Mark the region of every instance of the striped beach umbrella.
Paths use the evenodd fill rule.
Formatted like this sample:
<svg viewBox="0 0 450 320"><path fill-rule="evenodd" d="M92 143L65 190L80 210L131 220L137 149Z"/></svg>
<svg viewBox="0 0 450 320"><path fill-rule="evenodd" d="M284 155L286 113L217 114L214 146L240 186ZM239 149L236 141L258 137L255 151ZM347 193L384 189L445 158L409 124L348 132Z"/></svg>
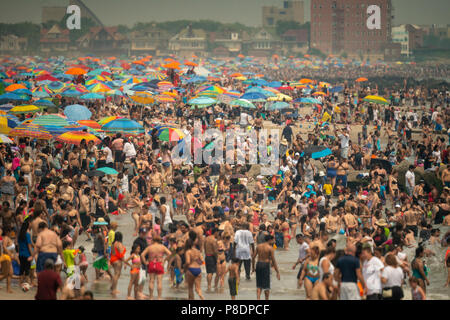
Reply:
<svg viewBox="0 0 450 320"><path fill-rule="evenodd" d="M48 130L39 125L31 123L25 123L16 127L10 131L8 135L10 136L21 137L29 137L39 139L48 140L52 138L53 137Z"/></svg>
<svg viewBox="0 0 450 320"><path fill-rule="evenodd" d="M102 141L99 139L94 135L90 133L82 131L71 131L62 134L56 137L55 140L65 143L77 145L80 145L81 141L84 140L88 143L88 142L93 140L94 144L98 144Z"/></svg>

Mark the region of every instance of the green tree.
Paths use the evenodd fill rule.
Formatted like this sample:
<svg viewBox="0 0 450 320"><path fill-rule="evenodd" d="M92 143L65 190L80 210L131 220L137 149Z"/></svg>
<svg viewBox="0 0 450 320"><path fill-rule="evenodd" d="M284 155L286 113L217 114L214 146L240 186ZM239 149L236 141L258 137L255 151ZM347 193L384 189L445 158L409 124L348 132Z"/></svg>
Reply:
<svg viewBox="0 0 450 320"><path fill-rule="evenodd" d="M304 23L306 24L301 24L295 21L284 21L278 20L276 24L275 30L277 35L280 36L284 34L287 31L292 29L297 30L301 29L305 29L309 30L310 28L310 22Z"/></svg>

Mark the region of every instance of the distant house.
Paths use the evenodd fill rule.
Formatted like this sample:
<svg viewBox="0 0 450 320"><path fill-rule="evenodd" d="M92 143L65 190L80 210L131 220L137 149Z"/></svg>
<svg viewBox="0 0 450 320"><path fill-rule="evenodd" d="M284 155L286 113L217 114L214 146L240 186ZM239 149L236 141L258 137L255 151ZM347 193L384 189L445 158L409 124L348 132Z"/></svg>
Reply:
<svg viewBox="0 0 450 320"><path fill-rule="evenodd" d="M263 28L254 33L246 43L245 47L248 55L258 57L267 57L271 56L276 53L280 53L281 47L281 39L277 38L274 34Z"/></svg>
<svg viewBox="0 0 450 320"><path fill-rule="evenodd" d="M27 38L18 37L18 36L11 34L7 35L5 35L0 37L0 52L7 53L17 53L26 50L28 41Z"/></svg>
<svg viewBox="0 0 450 320"><path fill-rule="evenodd" d="M130 41L126 36L118 32L118 27L92 27L88 33L81 37L77 40L79 48L81 51L103 55L120 54L127 54L129 50Z"/></svg>
<svg viewBox="0 0 450 320"><path fill-rule="evenodd" d="M291 55L299 53L305 53L308 49L309 45L308 41L309 35L309 31L306 29L290 29L280 36L283 41L282 44L282 50L285 55Z"/></svg>
<svg viewBox="0 0 450 320"><path fill-rule="evenodd" d="M130 42L130 53L133 55L146 54L150 54L156 56L160 55L167 50L169 42L169 36L168 32L162 29L157 28L155 24L145 29L133 32L128 35Z"/></svg>
<svg viewBox="0 0 450 320"><path fill-rule="evenodd" d="M249 35L245 31L239 32L225 31L223 32L211 32L209 40L214 46L213 52L214 56L226 56L224 57L237 56L242 50L244 41L249 41Z"/></svg>
<svg viewBox="0 0 450 320"><path fill-rule="evenodd" d="M184 58L190 58L194 55L199 56L207 56L207 35L205 31L200 29L193 29L190 25L179 33L171 38L169 41L169 50L178 56Z"/></svg>
<svg viewBox="0 0 450 320"><path fill-rule="evenodd" d="M55 24L49 29L42 29L41 32L40 45L41 43L41 52L64 52L68 51L70 42L69 34L69 30L60 28L59 26Z"/></svg>
<svg viewBox="0 0 450 320"><path fill-rule="evenodd" d="M401 44L401 54L408 57L413 54L413 51L423 46L423 37L424 33L420 27L414 25L406 24L407 25L402 25L392 28L392 42Z"/></svg>

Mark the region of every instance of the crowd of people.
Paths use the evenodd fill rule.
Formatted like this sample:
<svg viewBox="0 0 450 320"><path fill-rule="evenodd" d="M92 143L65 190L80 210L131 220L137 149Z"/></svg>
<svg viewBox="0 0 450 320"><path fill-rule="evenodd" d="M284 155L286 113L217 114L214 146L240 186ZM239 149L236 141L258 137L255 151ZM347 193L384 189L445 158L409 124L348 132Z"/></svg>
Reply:
<svg viewBox="0 0 450 320"><path fill-rule="evenodd" d="M0 144L0 169L1 215L0 242L1 280L5 280L7 292L13 293L14 283L24 292L36 287L35 299L57 299L77 299L92 299L94 294L88 287L93 282L111 282L111 296L118 297L118 283L125 269L130 267L127 299L162 299L164 278L169 279L172 287L187 289L187 299L204 298L204 291L228 287L232 299L238 298L242 264L246 281L256 280L256 297L269 299L273 268L277 278L292 277L310 300L397 300L405 297L404 289L409 286L413 300L425 300L432 275L425 260L435 254L430 245L448 248L445 257L438 257L442 263L442 273L448 274L445 286L450 284L449 232L441 231L450 225L450 132L449 91L421 86L408 88L401 85L381 92L375 87L353 82L334 83L322 73L309 69L301 76L327 79L334 86L342 86L342 91L334 92L327 86L316 86L307 96L322 92L318 97L321 103L311 107L290 103L300 114L295 120L289 113L264 110L264 104L256 103L257 109L236 108L220 102L208 108L192 109L187 102L195 96L196 84L177 84L183 91L173 103L142 107L125 98L87 103L94 121L106 116L120 115L142 122L147 134L132 136L119 133L104 137L98 145L83 140L80 145L65 144L52 140L17 138L13 144ZM194 120L201 121L203 129L216 127L223 131L231 127L280 128L280 168L272 177L256 173L250 165L180 163L173 161L171 151L177 142L161 142L153 125L160 123L171 123L187 134L194 134ZM298 70L267 70L266 79L281 80L286 89L279 89L294 99L305 97L304 90L289 87L289 82L300 78ZM276 259L282 251L298 249L299 255L292 268L297 274L286 271L282 274ZM224 75L218 82L224 89L245 92L246 84ZM316 160L305 156L304 151L310 146L328 148L331 154ZM121 217L121 222L132 226L134 241L127 244L116 217ZM388 106L363 101L366 95L381 95L391 100ZM119 174L91 175L96 168L111 167ZM448 76L448 68L423 67L428 72ZM60 108L78 102L77 98L61 97ZM345 248L337 248L337 237L345 237ZM410 262L405 251L414 247L415 257ZM86 246L92 247L92 260L87 257ZM87 275L95 268L95 280ZM23 115L22 120L40 115ZM347 76L361 76L353 70Z"/></svg>

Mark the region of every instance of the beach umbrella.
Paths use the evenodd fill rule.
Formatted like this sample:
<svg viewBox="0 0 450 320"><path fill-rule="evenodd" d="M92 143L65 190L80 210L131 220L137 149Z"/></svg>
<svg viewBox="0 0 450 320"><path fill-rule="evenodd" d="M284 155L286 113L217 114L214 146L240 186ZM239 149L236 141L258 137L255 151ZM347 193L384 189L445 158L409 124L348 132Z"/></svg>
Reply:
<svg viewBox="0 0 450 320"><path fill-rule="evenodd" d="M98 123L102 126L111 121L122 118L124 117L118 116L107 116L109 117L105 117L99 120Z"/></svg>
<svg viewBox="0 0 450 320"><path fill-rule="evenodd" d="M31 123L24 123L20 125L11 130L8 135L10 136L23 137L29 137L39 139L48 140L52 138L53 137L48 130L39 125Z"/></svg>
<svg viewBox="0 0 450 320"><path fill-rule="evenodd" d="M6 144L10 144L15 143L12 140L5 135L4 134L0 134L0 143Z"/></svg>
<svg viewBox="0 0 450 320"><path fill-rule="evenodd" d="M40 108L36 106L32 105L22 105L20 106L16 106L9 110L9 113L16 114L30 113L34 113L40 111Z"/></svg>
<svg viewBox="0 0 450 320"><path fill-rule="evenodd" d="M0 96L0 102L4 102L13 101L17 102L20 101L25 101L29 100L29 97L9 92L1 95Z"/></svg>
<svg viewBox="0 0 450 320"><path fill-rule="evenodd" d="M162 65L163 68L170 69L180 69L180 63L175 61L164 65Z"/></svg>
<svg viewBox="0 0 450 320"><path fill-rule="evenodd" d="M207 107L213 104L217 103L217 100L209 97L198 97L188 101L188 104L192 106L203 107Z"/></svg>
<svg viewBox="0 0 450 320"><path fill-rule="evenodd" d="M8 86L4 89L7 92L14 92L21 89L26 89L27 91L27 87L22 84L19 84L16 83L12 84Z"/></svg>
<svg viewBox="0 0 450 320"><path fill-rule="evenodd" d="M363 77L361 77L355 80L357 82L364 82L368 81L368 79Z"/></svg>
<svg viewBox="0 0 450 320"><path fill-rule="evenodd" d="M137 103L145 105L151 104L155 102L155 98L154 97L151 93L147 92L143 91L145 92L136 92L128 97L130 98L130 99Z"/></svg>
<svg viewBox="0 0 450 320"><path fill-rule="evenodd" d="M96 93L87 93L89 94L85 94L80 97L80 99L87 100L104 99L104 96L100 94Z"/></svg>
<svg viewBox="0 0 450 320"><path fill-rule="evenodd" d="M8 134L11 130L12 129L18 126L19 124L18 122L14 120L9 118L8 115L0 115L0 133L3 134Z"/></svg>
<svg viewBox="0 0 450 320"><path fill-rule="evenodd" d="M269 101L292 101L293 99L293 98L287 95L283 94L277 94L276 97L271 97L266 100Z"/></svg>
<svg viewBox="0 0 450 320"><path fill-rule="evenodd" d="M158 138L162 141L178 141L184 138L184 134L180 129L176 128L173 128L167 127L165 128L160 128L157 133Z"/></svg>
<svg viewBox="0 0 450 320"><path fill-rule="evenodd" d="M136 135L144 133L145 131L142 125L135 121L130 119L124 118L119 118L121 119L116 119L109 122L102 126L102 130L106 132L107 133L116 133L120 132L125 134L129 134Z"/></svg>
<svg viewBox="0 0 450 320"><path fill-rule="evenodd" d="M236 99L228 103L232 106L237 106L245 108L254 109L256 109L256 106L251 102L245 99Z"/></svg>
<svg viewBox="0 0 450 320"><path fill-rule="evenodd" d="M86 107L82 105L76 104L72 105L70 105L66 107L65 106L64 113L68 119L75 121L84 120L88 120L91 118L92 114L90 110Z"/></svg>
<svg viewBox="0 0 450 320"><path fill-rule="evenodd" d="M118 173L115 169L108 167L101 167L103 168L98 168L97 171L99 171L103 172L108 175L117 175Z"/></svg>
<svg viewBox="0 0 450 320"><path fill-rule="evenodd" d="M308 104L322 104L322 102L321 101L314 98L306 97L308 98L301 98L294 100L294 102Z"/></svg>
<svg viewBox="0 0 450 320"><path fill-rule="evenodd" d="M185 60L184 63L184 65L189 66L197 67L199 65L196 63L191 61Z"/></svg>
<svg viewBox="0 0 450 320"><path fill-rule="evenodd" d="M314 81L314 80L303 78L305 79L302 79L298 82L301 84L313 83Z"/></svg>
<svg viewBox="0 0 450 320"><path fill-rule="evenodd" d="M86 69L78 68L74 67L76 68L71 68L66 71L65 74L70 75L83 75L87 73Z"/></svg>
<svg viewBox="0 0 450 320"><path fill-rule="evenodd" d="M324 146L321 146L311 145L305 149L302 156L304 156L308 158L317 159L325 157L332 154L332 151L328 148Z"/></svg>
<svg viewBox="0 0 450 320"><path fill-rule="evenodd" d="M43 126L47 126L60 127L69 126L70 124L67 118L61 115L54 114L51 114L47 115L43 115L31 120L31 123Z"/></svg>
<svg viewBox="0 0 450 320"><path fill-rule="evenodd" d="M379 96L371 95L367 95L363 100L363 101L368 102L379 104L389 105L389 102L384 98Z"/></svg>
<svg viewBox="0 0 450 320"><path fill-rule="evenodd" d="M95 121L93 120L79 120L76 122L83 126L85 126L91 128L95 130L99 130L101 129L101 125Z"/></svg>
<svg viewBox="0 0 450 320"><path fill-rule="evenodd" d="M55 138L58 141L65 143L77 145L80 145L81 141L84 140L88 143L88 142L93 140L94 144L98 144L102 141L101 140L97 138L97 137L90 133L82 131L72 131L61 134Z"/></svg>
<svg viewBox="0 0 450 320"><path fill-rule="evenodd" d="M280 110L290 108L290 107L289 103L283 102L274 102L276 103L271 103L273 104L267 103L265 106L267 111L268 110Z"/></svg>
<svg viewBox="0 0 450 320"><path fill-rule="evenodd" d="M41 100L38 100L34 102L33 101L34 105L38 106L47 107L56 107L56 105L51 101L43 99L39 99Z"/></svg>
<svg viewBox="0 0 450 320"><path fill-rule="evenodd" d="M258 101L256 102L266 101L267 98L268 97L263 94L258 92L248 92L250 93L245 93L239 98L244 99L251 101Z"/></svg>
<svg viewBox="0 0 450 320"><path fill-rule="evenodd" d="M165 95L158 95L157 97L156 95L156 100L161 103L164 102L169 103L173 103L177 101L173 98L173 97Z"/></svg>

